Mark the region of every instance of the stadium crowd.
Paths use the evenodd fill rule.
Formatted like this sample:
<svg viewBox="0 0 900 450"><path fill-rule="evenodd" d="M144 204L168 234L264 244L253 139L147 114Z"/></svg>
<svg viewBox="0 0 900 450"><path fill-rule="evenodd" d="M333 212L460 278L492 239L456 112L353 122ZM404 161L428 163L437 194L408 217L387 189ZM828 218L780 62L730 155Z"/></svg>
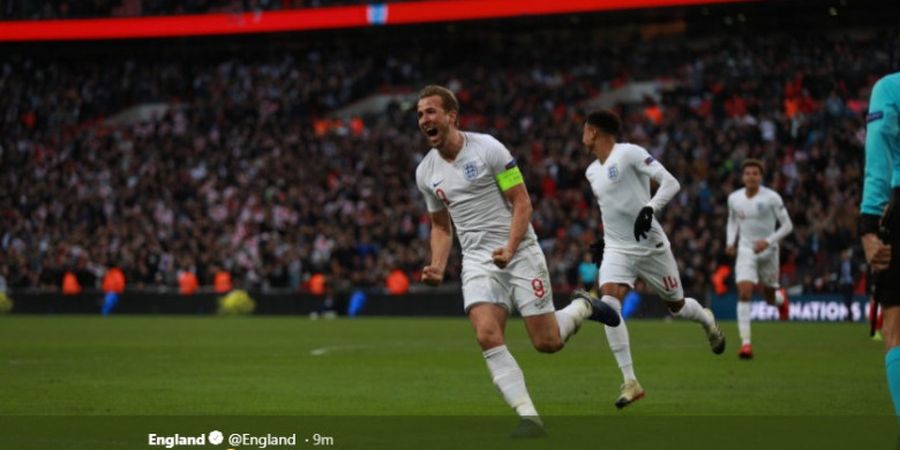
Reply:
<svg viewBox="0 0 900 450"><path fill-rule="evenodd" d="M205 285L221 267L233 273L238 286L301 288L312 273L323 272L339 287L381 286L390 270L400 268L413 280L428 257L429 220L414 181L414 168L427 149L409 104L392 103L384 113L338 123L327 115L368 94L414 90L433 81L449 85L462 103L461 128L492 133L518 157L534 204L534 225L546 254L556 290L563 292L579 284L579 266L591 242L600 235L600 214L583 174L590 159L580 142L585 100L634 81L666 80L661 100L616 106L625 122L625 140L644 146L681 181L682 191L658 216L669 234L688 294L708 291L711 275L723 264L727 194L740 187L738 168L745 157L759 157L769 164L765 183L782 194L796 229L782 244L783 282L811 291L836 290L841 250L855 247L867 93L876 76L887 72L888 39L876 34L853 40L781 34L716 37L690 41L674 38L609 42L577 35L564 31L497 34L484 30L448 44L438 38L368 42L368 46L317 45L292 51L266 51L254 56L208 55L201 58L107 58L70 63L18 55L3 61L0 73L0 127L0 273L11 288L59 286L63 271L74 271L89 286L112 265L123 268L130 288L175 285L178 271L194 271ZM168 111L153 119L115 125L103 120L131 105L164 101ZM446 278L458 279L459 250L452 255Z"/></svg>

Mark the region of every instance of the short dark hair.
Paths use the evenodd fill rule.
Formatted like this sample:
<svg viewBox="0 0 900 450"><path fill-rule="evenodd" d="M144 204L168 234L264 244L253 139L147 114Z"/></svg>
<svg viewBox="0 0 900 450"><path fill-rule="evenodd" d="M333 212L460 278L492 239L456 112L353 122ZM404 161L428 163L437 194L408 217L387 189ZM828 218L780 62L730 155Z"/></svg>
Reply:
<svg viewBox="0 0 900 450"><path fill-rule="evenodd" d="M457 98L451 90L445 87L438 85L428 85L422 89L419 93L418 99L421 100L424 98L432 96L437 96L441 98L443 109L448 112L453 111L459 112L460 107Z"/></svg>
<svg viewBox="0 0 900 450"><path fill-rule="evenodd" d="M753 158L744 160L741 166L741 172L743 173L744 170L749 167L755 167L759 170L761 175L765 175L765 169L764 164L761 160Z"/></svg>
<svg viewBox="0 0 900 450"><path fill-rule="evenodd" d="M617 114L609 110L598 110L588 114L586 121L586 123L595 127L605 133L616 136L620 133L622 125L621 120Z"/></svg>

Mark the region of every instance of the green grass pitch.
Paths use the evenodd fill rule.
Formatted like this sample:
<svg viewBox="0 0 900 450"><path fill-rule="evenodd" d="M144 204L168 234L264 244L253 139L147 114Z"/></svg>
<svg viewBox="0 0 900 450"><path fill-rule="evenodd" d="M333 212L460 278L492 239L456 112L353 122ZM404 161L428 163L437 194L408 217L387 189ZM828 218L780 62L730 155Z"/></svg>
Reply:
<svg viewBox="0 0 900 450"><path fill-rule="evenodd" d="M4 317L0 324L0 415L221 415L508 416L512 414L494 388L466 319L347 319L311 321L302 318L130 317L72 317ZM550 416L656 416L891 415L892 408L884 379L882 344L869 340L864 324L760 323L753 324L755 360L747 362L735 357L739 341L734 323L723 324L729 343L724 355L713 356L699 327L687 322L629 321L636 372L648 396L620 412L613 405L621 379L600 324L587 322L560 353L547 356L532 349L520 320L511 320L507 326L508 345L524 370L529 390L540 413Z"/></svg>

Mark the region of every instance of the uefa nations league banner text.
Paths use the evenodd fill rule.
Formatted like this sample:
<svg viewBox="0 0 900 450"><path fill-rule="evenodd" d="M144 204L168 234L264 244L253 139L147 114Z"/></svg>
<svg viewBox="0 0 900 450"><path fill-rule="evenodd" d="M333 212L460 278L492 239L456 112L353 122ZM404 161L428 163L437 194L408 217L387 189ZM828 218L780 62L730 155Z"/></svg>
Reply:
<svg viewBox="0 0 900 450"><path fill-rule="evenodd" d="M849 314L854 322L862 322L867 320L868 313L867 296L854 296L850 309L845 306L843 296L836 294L808 294L808 295L789 296L790 304L789 317L791 321L826 321L831 322L846 321ZM712 308L717 320L736 320L736 294L728 294L721 296L712 296ZM766 304L757 294L751 302L751 315L753 321L777 321L779 316L777 308Z"/></svg>

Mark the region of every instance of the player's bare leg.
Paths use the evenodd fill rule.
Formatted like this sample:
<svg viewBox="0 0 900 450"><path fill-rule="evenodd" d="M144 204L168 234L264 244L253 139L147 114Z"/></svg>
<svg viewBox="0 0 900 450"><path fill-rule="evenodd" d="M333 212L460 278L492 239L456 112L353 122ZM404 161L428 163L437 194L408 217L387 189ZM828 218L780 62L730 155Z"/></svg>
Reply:
<svg viewBox="0 0 900 450"><path fill-rule="evenodd" d="M524 317L525 325L535 349L543 353L554 353L562 349L570 337L577 333L583 321L587 319L596 320L610 326L617 326L620 322L619 312L584 291L576 290L572 295L569 305L554 312Z"/></svg>
<svg viewBox="0 0 900 450"><path fill-rule="evenodd" d="M742 359L752 359L753 355L751 343L751 300L754 287L754 283L750 281L740 281L737 283L738 293L737 318L739 333L742 343L738 356Z"/></svg>
<svg viewBox="0 0 900 450"><path fill-rule="evenodd" d="M476 334L476 338L483 351L500 346L505 345L505 339L504 335L505 325L508 314L505 308L492 303L478 303L471 307L469 311L469 318L474 330Z"/></svg>
<svg viewBox="0 0 900 450"><path fill-rule="evenodd" d="M504 330L508 314L507 310L500 306L492 303L477 303L469 309L469 319L475 331L477 340L481 348L494 384L498 389L506 402L511 406L522 419L540 426L542 423L527 390L522 370L505 345ZM532 433L541 434L535 430L531 430Z"/></svg>
<svg viewBox="0 0 900 450"><path fill-rule="evenodd" d="M554 353L562 348L571 336L576 334L584 320L588 319L600 322L607 326L616 327L621 323L620 312L583 290L575 290L572 294L569 305L552 313L530 316L524 318L527 330L534 346L539 351L545 353Z"/></svg>
<svg viewBox="0 0 900 450"><path fill-rule="evenodd" d="M627 326L623 318L617 327L605 326L608 343L623 376L623 383L620 387L620 393L615 403L616 407L620 409L644 397L645 392L638 382L634 370L632 356L630 350L630 338ZM628 292L629 286L624 284L616 283L605 283L601 288L601 301L611 307L621 316L622 300Z"/></svg>
<svg viewBox="0 0 900 450"><path fill-rule="evenodd" d="M565 339L562 334L566 333L566 338L573 333L575 326L573 320L569 326L558 323L556 313L546 313L540 315L524 317L525 326L534 347L537 351L544 353L554 353L562 349L564 345Z"/></svg>

